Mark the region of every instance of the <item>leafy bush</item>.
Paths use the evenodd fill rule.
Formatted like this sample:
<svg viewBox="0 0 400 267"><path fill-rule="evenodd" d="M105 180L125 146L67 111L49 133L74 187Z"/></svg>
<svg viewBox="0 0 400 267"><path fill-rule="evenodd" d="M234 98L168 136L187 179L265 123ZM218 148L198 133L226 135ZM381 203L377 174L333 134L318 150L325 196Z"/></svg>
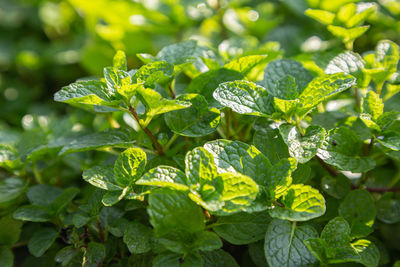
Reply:
<svg viewBox="0 0 400 267"><path fill-rule="evenodd" d="M26 115L22 118L23 132L12 126L16 120L14 115L6 116L0 130L0 260L1 266L220 266L399 266L400 234L400 105L399 46L388 38L399 30L388 25L400 16L398 2L358 3L351 1L283 1L279 3L256 4L255 10L234 2L216 1L196 2L198 9L206 14L200 19L202 25L214 25L218 36L195 37L162 47L156 54L136 54L143 64L131 70L128 66L136 65L122 50L117 50L110 66L104 68L102 77L87 76L63 87L54 94L54 100L72 105L63 115L57 113ZM100 8L111 2L110 9L123 10L121 20L129 15L131 4L155 25L150 32L140 32L135 36L149 42L169 27L170 39L182 30L189 32L197 20L184 15L161 27L163 20L155 15L175 16L184 13L192 7L171 3L156 11L137 3L102 1L97 8L79 0L70 2L94 18L103 17L108 24L101 30L115 48L127 41L105 33L107 26L127 34L133 30L111 12L103 15ZM307 20L300 26L307 32L313 26L332 39L324 42L315 36L301 42L287 43L272 30L280 19L267 26L251 24L274 8L288 21L291 15L305 14L323 25ZM89 69L94 74L99 73L103 59L94 57ZM245 24L247 32L226 26L236 21ZM271 40L258 41L271 30ZM366 38L371 27L373 39ZM137 52L135 47L127 55Z"/></svg>

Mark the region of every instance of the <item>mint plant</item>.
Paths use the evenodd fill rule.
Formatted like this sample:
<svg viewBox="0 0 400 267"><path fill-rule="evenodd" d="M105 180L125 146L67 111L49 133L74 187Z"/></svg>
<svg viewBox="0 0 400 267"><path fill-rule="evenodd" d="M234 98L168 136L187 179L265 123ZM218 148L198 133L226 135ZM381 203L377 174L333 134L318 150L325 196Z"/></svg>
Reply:
<svg viewBox="0 0 400 267"><path fill-rule="evenodd" d="M28 117L29 125L21 135L0 134L0 167L6 178L0 180L0 266L21 265L18 255L31 254L22 265L53 266L299 266L395 266L399 265L400 181L399 67L400 51L396 42L384 39L376 41L368 51L358 51L357 39L364 37L370 25L363 25L377 14L379 5L375 3L348 3L336 6L327 2L311 4L304 14L325 25L336 46L344 45L345 50L330 50L290 56L274 42L248 48L244 39L226 38L227 30L223 23L231 15L220 0L214 8L223 41L216 47L200 38L193 38L166 46L154 55L146 53L136 54L143 64L131 70L130 58L121 50L117 50L110 66L105 66L101 77L84 77L63 87L54 94L54 101L70 105L65 116L44 117L39 115Z"/></svg>

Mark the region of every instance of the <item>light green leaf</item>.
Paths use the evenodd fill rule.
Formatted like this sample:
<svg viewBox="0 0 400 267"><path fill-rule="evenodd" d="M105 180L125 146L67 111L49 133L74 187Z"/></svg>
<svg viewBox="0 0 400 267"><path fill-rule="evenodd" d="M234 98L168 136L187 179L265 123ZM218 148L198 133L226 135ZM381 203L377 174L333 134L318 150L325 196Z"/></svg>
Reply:
<svg viewBox="0 0 400 267"><path fill-rule="evenodd" d="M205 99L202 95L194 94L186 94L178 97L177 100L186 102L190 101L191 105L189 108L182 110L168 112L165 116L165 121L168 126L173 132L184 136L193 137L199 137L207 135L215 131L218 126L220 122L220 111L215 108L209 108L207 103Z"/></svg>
<svg viewBox="0 0 400 267"><path fill-rule="evenodd" d="M269 57L268 55L248 55L250 56L245 56L235 59L224 65L224 68L227 69L239 72L240 73L245 76L255 67L258 65L265 63L268 61Z"/></svg>
<svg viewBox="0 0 400 267"><path fill-rule="evenodd" d="M52 245L58 236L59 234L57 231L52 228L43 228L38 231L34 233L30 240L29 239L28 246L29 252L36 257L39 257L43 255Z"/></svg>
<svg viewBox="0 0 400 267"><path fill-rule="evenodd" d="M215 222L213 229L218 235L232 244L238 245L249 244L257 241L263 239L271 218L269 217L267 212L247 213L242 212L227 216L223 216L218 218L217 222Z"/></svg>
<svg viewBox="0 0 400 267"><path fill-rule="evenodd" d="M309 266L316 262L315 258L308 250L304 243L308 239L317 237L317 233L315 229L307 225L297 227L295 223L291 223L288 221L284 221L276 219L270 223L266 235L264 249L268 264L272 267Z"/></svg>
<svg viewBox="0 0 400 267"><path fill-rule="evenodd" d="M122 71L127 71L127 65L126 56L124 51L118 50L114 56L113 59L113 67L117 69L124 70Z"/></svg>
<svg viewBox="0 0 400 267"><path fill-rule="evenodd" d="M146 162L146 153L142 149L136 148L128 148L119 155L115 163L114 168L114 173L117 183L123 187L131 186L135 181L139 179L143 172L145 168Z"/></svg>
<svg viewBox="0 0 400 267"><path fill-rule="evenodd" d="M127 187L120 191L108 191L103 197L102 201L103 205L107 206L111 206L117 203L121 200L127 195L129 188Z"/></svg>
<svg viewBox="0 0 400 267"><path fill-rule="evenodd" d="M147 87L154 87L155 83L163 83L167 81L172 77L174 70L174 66L164 61L159 62L155 62L149 63L139 68L139 70L134 74L132 78L133 82L138 83L143 83Z"/></svg>
<svg viewBox="0 0 400 267"><path fill-rule="evenodd" d="M382 66L385 70L391 73L395 72L396 71L400 56L399 47L397 44L392 41L388 40L380 40L376 48L376 59Z"/></svg>
<svg viewBox="0 0 400 267"><path fill-rule="evenodd" d="M218 173L230 172L243 174L252 178L256 183L261 185L265 184L268 171L271 167L269 160L255 147L239 141L232 141L222 139L208 142L203 147L213 155L215 165L216 165Z"/></svg>
<svg viewBox="0 0 400 267"><path fill-rule="evenodd" d="M136 183L138 185L143 185L163 187L168 187L172 189L183 191L187 191L189 190L187 178L185 174L181 170L168 166L163 166L161 165L146 172Z"/></svg>
<svg viewBox="0 0 400 267"><path fill-rule="evenodd" d="M183 42L166 46L159 52L155 58L156 60L161 61L165 61L173 65L178 65L191 62L195 60L193 56L195 53L197 46L197 42L194 40L189 40Z"/></svg>
<svg viewBox="0 0 400 267"><path fill-rule="evenodd" d="M350 28L346 28L338 26L330 25L328 25L327 28L333 35L339 38L345 43L351 42L353 41L362 35L368 30L370 26L369 25Z"/></svg>
<svg viewBox="0 0 400 267"><path fill-rule="evenodd" d="M319 126L310 126L306 129L304 134L302 135L297 128L298 127L288 124L284 124L279 127L280 133L288 147L290 156L295 158L301 163L305 163L312 159L316 155L317 151L322 145L325 138L326 133L325 129Z"/></svg>
<svg viewBox="0 0 400 267"><path fill-rule="evenodd" d="M254 83L244 80L240 80L242 81L237 81L221 83L213 93L213 97L222 105L230 108L237 113L250 115L265 116L272 114L274 110L273 105L273 99L267 92L264 88Z"/></svg>
<svg viewBox="0 0 400 267"><path fill-rule="evenodd" d="M331 12L324 10L312 9L308 9L305 11L305 15L316 20L321 23L327 25L333 24L335 18L335 14Z"/></svg>
<svg viewBox="0 0 400 267"><path fill-rule="evenodd" d="M373 121L377 121L377 120L383 113L383 107L384 109L383 101L379 96L379 95L372 91L368 91L368 92L365 98L363 98L362 105L362 112L370 114Z"/></svg>
<svg viewBox="0 0 400 267"><path fill-rule="evenodd" d="M151 250L151 244L153 236L152 230L151 228L140 223L136 221L131 223L130 222L125 232L123 238L124 243L126 244L130 252L134 254L138 254L147 252Z"/></svg>
<svg viewBox="0 0 400 267"><path fill-rule="evenodd" d="M27 182L22 180L18 178L9 178L2 180L0 183L0 203L8 202L13 200L21 196L21 195L25 190L27 186Z"/></svg>
<svg viewBox="0 0 400 267"><path fill-rule="evenodd" d="M55 93L54 98L55 101L68 103L73 104L79 104L100 105L102 106L117 107L119 104L121 102L114 97L115 92L109 90L104 82L97 81L93 80L91 81L80 81L76 82L64 87L59 91Z"/></svg>
<svg viewBox="0 0 400 267"><path fill-rule="evenodd" d="M214 158L212 154L204 148L198 147L186 153L185 162L186 167L185 170L186 176L188 180L188 184L191 185L202 184L206 181L211 181L217 174L217 168L214 163Z"/></svg>
<svg viewBox="0 0 400 267"><path fill-rule="evenodd" d="M172 230L179 230L191 233L194 233L203 230L205 227L205 218L202 209L189 199L185 193L183 193L166 189L160 189L152 191L149 197L149 204L147 211L150 217L150 222L154 228L155 233L159 236L167 234Z"/></svg>
<svg viewBox="0 0 400 267"><path fill-rule="evenodd" d="M375 161L371 158L360 156L362 148L362 143L360 139L355 132L348 128L344 127L341 127L330 130L317 154L323 161L329 164L337 167L342 170L350 171L355 173L360 172L365 172L375 167Z"/></svg>
<svg viewBox="0 0 400 267"><path fill-rule="evenodd" d="M296 60L290 59L281 59L279 60L275 60L268 64L264 72L264 79L262 83L270 95L283 99L292 99L294 98L282 97L288 94L284 91L287 89L287 85L283 87L283 84L287 84L288 82L293 83L297 86L295 88L298 94L300 94L311 80L312 77L308 70L304 68L302 64ZM292 92L290 95L294 95L293 94L293 89L289 90ZM293 88L292 84L291 88Z"/></svg>
<svg viewBox="0 0 400 267"><path fill-rule="evenodd" d="M304 221L312 219L323 215L326 209L325 204L325 200L323 196L315 189L307 185L296 184L293 185L285 192L280 201L282 205L276 205L273 209L269 210L271 217L287 220L296 221Z"/></svg>
<svg viewBox="0 0 400 267"><path fill-rule="evenodd" d="M120 88L121 88L130 84L131 83L131 79L130 75L126 72L122 70L117 69L113 67L107 67L103 70L105 81L106 79L107 86L110 92L117 92L121 93Z"/></svg>
<svg viewBox="0 0 400 267"><path fill-rule="evenodd" d="M299 96L300 106L297 112L300 117L302 117L305 115L313 108L321 102L328 98L341 92L355 85L356 79L352 76L341 73L336 73L338 74L325 75L314 78L307 86L304 90Z"/></svg>
<svg viewBox="0 0 400 267"><path fill-rule="evenodd" d="M190 102L181 101L177 100L169 100L162 97L159 93L152 89L147 89L142 87L138 89L138 97L146 107L146 115L151 118L155 116L172 111L186 108L190 106Z"/></svg>
<svg viewBox="0 0 400 267"><path fill-rule="evenodd" d="M274 96L280 99L287 100L295 100L298 96L298 86L296 83L296 79L289 75L287 75L285 76L275 83Z"/></svg>
<svg viewBox="0 0 400 267"><path fill-rule="evenodd" d="M63 147L59 153L59 155L63 155L75 152L79 152L98 149L100 148L113 147L129 147L135 142L130 139L129 132L119 129L112 129L107 131L102 132L98 132L91 134L81 136L72 141L67 145Z"/></svg>
<svg viewBox="0 0 400 267"><path fill-rule="evenodd" d="M289 158L285 159L281 159L277 164L273 165L269 173L269 176L265 182L265 186L269 193L269 201L273 201L277 199L283 195L288 189L292 183L292 179L291 175L297 166L297 160L293 158Z"/></svg>
<svg viewBox="0 0 400 267"><path fill-rule="evenodd" d="M18 167L18 166L20 163L19 154L17 150L13 147L9 145L0 144L0 167L6 168L10 168L12 169Z"/></svg>
<svg viewBox="0 0 400 267"><path fill-rule="evenodd" d="M97 187L106 190L115 191L119 191L123 189L118 183L116 179L113 171L113 167L111 165L107 166L95 166L89 169L83 171L83 172L82 176L84 180Z"/></svg>
<svg viewBox="0 0 400 267"><path fill-rule="evenodd" d="M357 78L357 84L360 88L365 86L362 84L363 78L363 70L365 66L365 62L364 61L359 54L350 51L346 51L339 54L330 60L324 70L326 74L334 74L339 73L350 74Z"/></svg>

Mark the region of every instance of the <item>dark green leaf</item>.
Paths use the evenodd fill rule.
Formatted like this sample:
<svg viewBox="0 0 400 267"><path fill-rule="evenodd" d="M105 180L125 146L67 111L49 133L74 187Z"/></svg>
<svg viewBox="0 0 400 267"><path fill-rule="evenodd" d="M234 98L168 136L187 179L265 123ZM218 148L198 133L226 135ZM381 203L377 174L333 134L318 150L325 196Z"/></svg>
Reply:
<svg viewBox="0 0 400 267"><path fill-rule="evenodd" d="M54 242L58 236L58 232L52 228L43 228L38 231L34 233L34 234L29 241L28 246L29 252L36 257L39 257L43 255L51 246Z"/></svg>

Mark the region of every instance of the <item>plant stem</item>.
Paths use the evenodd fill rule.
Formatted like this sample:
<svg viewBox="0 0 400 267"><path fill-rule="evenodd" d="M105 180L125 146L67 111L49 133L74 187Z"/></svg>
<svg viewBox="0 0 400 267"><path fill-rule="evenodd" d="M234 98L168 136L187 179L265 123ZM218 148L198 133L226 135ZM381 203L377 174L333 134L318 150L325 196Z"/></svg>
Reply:
<svg viewBox="0 0 400 267"><path fill-rule="evenodd" d="M42 184L44 183L41 175L37 168L37 164L38 163L34 162L32 168L35 179L38 184Z"/></svg>
<svg viewBox="0 0 400 267"><path fill-rule="evenodd" d="M173 99L177 98L176 97L174 90L171 85L171 84L172 83L168 84L168 89L172 98Z"/></svg>
<svg viewBox="0 0 400 267"><path fill-rule="evenodd" d="M382 82L376 85L376 92L378 95L379 96L380 96L384 83L385 82Z"/></svg>
<svg viewBox="0 0 400 267"><path fill-rule="evenodd" d="M332 175L334 176L338 176L339 174L339 172L331 167L331 166L324 162L321 158L316 155L315 157L322 166L323 167Z"/></svg>
<svg viewBox="0 0 400 267"><path fill-rule="evenodd" d="M178 134L174 133L174 135L173 135L165 146L164 149L167 150L170 148L170 147L179 136Z"/></svg>
<svg viewBox="0 0 400 267"><path fill-rule="evenodd" d="M223 114L225 114L226 133L226 138L229 139L230 135L230 114L229 110Z"/></svg>
<svg viewBox="0 0 400 267"><path fill-rule="evenodd" d="M159 155L163 155L165 154L163 148L159 143L155 137L149 129L141 124L140 119L137 114L134 108L130 105L129 106L129 111L130 113L135 119L138 123L142 130L146 133L153 143L157 150Z"/></svg>
<svg viewBox="0 0 400 267"><path fill-rule="evenodd" d="M101 244L102 242L103 244L105 240L104 239L104 235L102 227L99 220L98 219L97 224L99 232L99 236Z"/></svg>

